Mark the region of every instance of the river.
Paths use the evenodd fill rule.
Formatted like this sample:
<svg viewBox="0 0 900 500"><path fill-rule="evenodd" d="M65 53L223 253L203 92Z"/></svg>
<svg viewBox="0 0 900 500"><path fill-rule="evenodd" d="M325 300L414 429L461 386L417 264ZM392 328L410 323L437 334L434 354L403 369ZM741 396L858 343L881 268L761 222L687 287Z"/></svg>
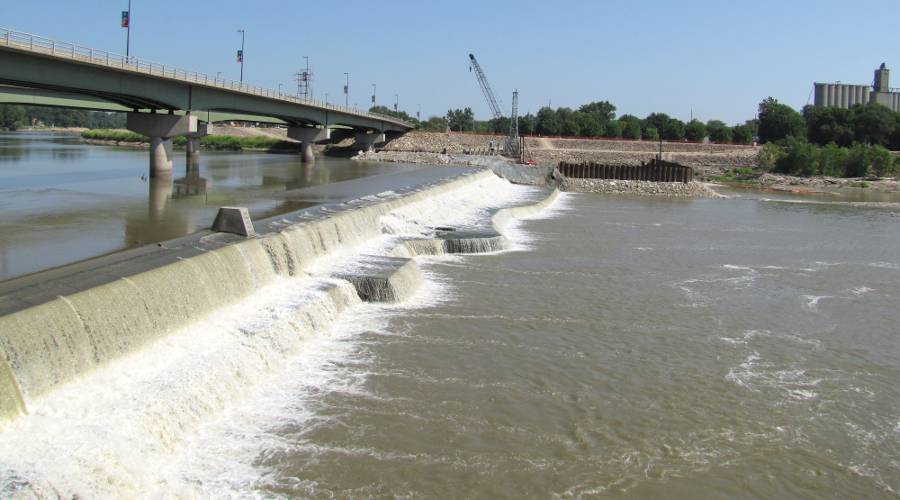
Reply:
<svg viewBox="0 0 900 500"><path fill-rule="evenodd" d="M285 195L301 189L367 177L410 171L422 167L394 164L363 163L339 158L320 157L314 164L303 164L298 155L239 152L203 151L199 164L189 169L183 151L175 151L172 178L148 179L148 151L141 149L97 146L83 143L77 135L17 132L0 134L0 273L0 280L70 263L116 251L187 235L210 227L220 206L247 206L254 218L262 218L327 202L333 202L389 188L391 183L368 182L366 187L324 198L303 193L292 196Z"/></svg>
<svg viewBox="0 0 900 500"><path fill-rule="evenodd" d="M484 498L897 498L900 485L900 211L896 206L741 191L726 199L680 200L564 193L548 210L506 228L514 248L495 254L417 258L426 282L410 301L397 305L360 304L320 331L302 331L299 352L282 358L269 351L265 365L273 372L257 379L232 357L217 357L237 372L216 383L228 387L253 378L226 408L195 424L193 418L225 397L218 391L189 407L190 416L170 423L159 402L179 390L174 375L135 391L136 367L169 367L174 354L197 352L193 383L204 382L203 355L235 328L240 344L252 344L276 328L279 315L306 285L288 282L112 368L68 387L0 436L0 457L7 489L25 477L41 477L66 495L105 496L140 494L188 496ZM500 207L528 203L544 195L535 189L490 184L482 195L443 201L428 210L430 220L469 223Z"/></svg>

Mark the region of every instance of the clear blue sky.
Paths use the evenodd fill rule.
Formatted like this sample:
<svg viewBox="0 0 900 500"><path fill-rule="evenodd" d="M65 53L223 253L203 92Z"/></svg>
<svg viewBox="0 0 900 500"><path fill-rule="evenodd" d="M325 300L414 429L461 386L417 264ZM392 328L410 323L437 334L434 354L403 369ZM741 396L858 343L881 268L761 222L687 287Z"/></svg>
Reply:
<svg viewBox="0 0 900 500"><path fill-rule="evenodd" d="M398 93L401 108L413 114L421 103L423 117L444 114L448 108L471 106L480 120L490 116L474 77L468 70L468 52L475 52L505 108L509 107L512 90L519 89L521 112L534 112L543 105L574 107L593 100L610 100L619 112L643 116L656 110L686 120L691 114L703 120L718 118L733 124L754 116L758 102L769 95L798 108L807 103L814 80L871 83L873 70L883 61L894 70L894 86L900 87L900 38L896 34L900 2L893 0L878 2L763 0L757 2L617 0L550 1L428 0L339 1L133 0L132 54L153 61L238 79L239 67L235 61L240 27L246 30L245 82L276 88L279 82L292 88L292 74L304 64L303 55L311 57L315 97L342 102L343 72L350 72L351 102L367 107L372 83L377 83L378 104L392 105ZM119 17L128 0L43 0L31 2L4 2L0 26L91 46L125 52L125 30L119 27Z"/></svg>

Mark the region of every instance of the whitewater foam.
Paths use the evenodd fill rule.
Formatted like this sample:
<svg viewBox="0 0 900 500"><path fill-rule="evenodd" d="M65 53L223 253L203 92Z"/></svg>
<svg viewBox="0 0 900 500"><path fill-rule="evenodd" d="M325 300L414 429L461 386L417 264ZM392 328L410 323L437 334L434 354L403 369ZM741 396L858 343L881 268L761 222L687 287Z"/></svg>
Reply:
<svg viewBox="0 0 900 500"><path fill-rule="evenodd" d="M322 241L299 252L295 247L304 229L287 226L283 234L267 240L254 255L236 246L230 255L237 257L255 291L215 313L112 360L92 371L73 376L68 382L29 401L30 414L7 424L0 444L0 494L30 492L40 496L195 496L244 494L265 483L266 472L254 465L261 454L276 453L286 445L272 430L279 425L315 426L320 417L310 401L327 391L352 391L364 394L366 347L357 340L361 333L384 330L385 315L451 298L453 289L440 282L423 263L421 289L407 303L391 305L362 304L353 285L330 277L346 270L365 268L366 253L383 259L402 238L427 235L438 225L510 227L517 216L532 215L540 208L500 210L496 209L535 198L541 192L484 176L465 185L436 194L433 205L424 197L407 206L394 207L382 219L378 232L357 238L336 224L334 233L316 236ZM275 266L265 280L255 276L264 260ZM512 230L511 242L525 244L528 236ZM182 264L199 271L206 269L187 258ZM133 290L137 285L129 279L119 285ZM340 210L328 217L342 218ZM292 222L288 216L276 222Z"/></svg>

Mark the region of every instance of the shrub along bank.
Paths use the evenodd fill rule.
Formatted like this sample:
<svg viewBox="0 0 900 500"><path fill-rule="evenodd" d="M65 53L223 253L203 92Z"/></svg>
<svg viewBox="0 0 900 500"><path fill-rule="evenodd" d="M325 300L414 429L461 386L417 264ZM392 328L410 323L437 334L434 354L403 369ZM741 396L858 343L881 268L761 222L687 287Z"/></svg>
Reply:
<svg viewBox="0 0 900 500"><path fill-rule="evenodd" d="M783 140L765 144L761 149L757 158L758 165L762 170L797 176L866 177L870 176L893 177L900 173L900 157L895 157L885 148L879 145L870 146L855 144L848 147L840 147L833 143L823 146L810 143L805 140L790 136Z"/></svg>
<svg viewBox="0 0 900 500"><path fill-rule="evenodd" d="M205 149L235 151L248 150L277 151L298 151L298 143L267 137L243 137L211 135L200 138L200 146ZM89 140L136 144L150 142L148 137L133 132L121 130L99 129L95 130L89 130L82 133L82 138ZM173 145L178 146L184 146L187 141L185 137L181 136L173 138Z"/></svg>

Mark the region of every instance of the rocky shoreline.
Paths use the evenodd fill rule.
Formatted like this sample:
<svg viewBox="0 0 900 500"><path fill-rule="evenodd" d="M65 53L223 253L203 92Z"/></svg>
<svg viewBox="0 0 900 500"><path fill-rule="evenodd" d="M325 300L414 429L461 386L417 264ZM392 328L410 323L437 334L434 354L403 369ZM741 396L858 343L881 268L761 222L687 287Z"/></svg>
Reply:
<svg viewBox="0 0 900 500"><path fill-rule="evenodd" d="M686 183L676 182L658 182L627 180L588 179L576 179L561 177L558 182L559 188L564 191L571 192L588 193L619 194L687 198L718 198L722 196L710 188L707 184L694 181Z"/></svg>
<svg viewBox="0 0 900 500"><path fill-rule="evenodd" d="M846 178L822 176L808 177L800 177L766 172L768 173L748 175L740 175L727 179L717 179L717 181L733 187L757 189L798 194L831 194L838 195L849 190L864 190L873 192L890 193L900 193L900 178L875 178L871 177L859 178Z"/></svg>

